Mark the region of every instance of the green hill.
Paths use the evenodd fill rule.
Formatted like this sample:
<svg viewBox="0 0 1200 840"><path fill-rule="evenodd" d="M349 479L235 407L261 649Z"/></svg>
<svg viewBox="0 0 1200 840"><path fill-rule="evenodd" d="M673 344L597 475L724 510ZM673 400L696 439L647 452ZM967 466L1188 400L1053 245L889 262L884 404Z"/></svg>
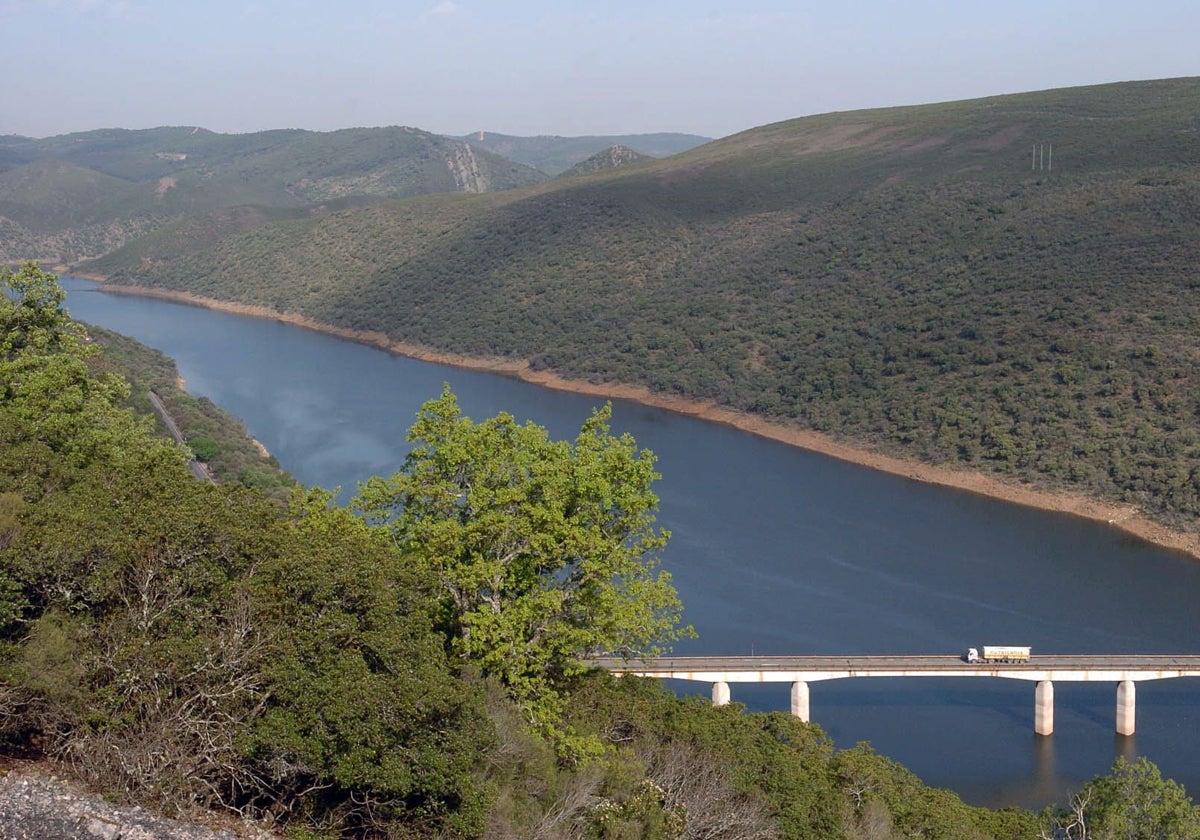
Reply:
<svg viewBox="0 0 1200 840"><path fill-rule="evenodd" d="M92 265L119 281L172 288L298 312L340 327L375 331L444 351L527 360L535 367L590 382L639 384L661 393L703 399L897 454L1129 502L1174 525L1192 529L1200 509L1200 378L1196 373L1200 311L1200 79L1179 79L1050 91L936 105L830 114L756 128L667 159L501 194L429 197L263 226L178 257L116 253Z"/></svg>
<svg viewBox="0 0 1200 840"><path fill-rule="evenodd" d="M0 144L0 231L0 263L35 257L60 263L100 254L178 220L243 206L289 210L338 207L440 192L482 192L537 184L546 175L465 143L406 127L348 129L325 133L285 130L226 136L194 127L136 130L108 129L43 139L7 137Z"/></svg>
<svg viewBox="0 0 1200 840"><path fill-rule="evenodd" d="M600 172L653 159L626 146L618 144L599 152L584 160L562 173L563 177L572 177Z"/></svg>
<svg viewBox="0 0 1200 840"><path fill-rule="evenodd" d="M668 133L625 135L565 137L550 135L523 137L481 131L459 138L475 146L535 168L549 175L556 175L613 146L622 145L648 157L661 158L681 153L708 142L711 138L688 134Z"/></svg>
<svg viewBox="0 0 1200 840"><path fill-rule="evenodd" d="M132 191L133 186L124 180L59 159L41 159L0 172L0 215L36 231L52 231L97 221L102 207Z"/></svg>

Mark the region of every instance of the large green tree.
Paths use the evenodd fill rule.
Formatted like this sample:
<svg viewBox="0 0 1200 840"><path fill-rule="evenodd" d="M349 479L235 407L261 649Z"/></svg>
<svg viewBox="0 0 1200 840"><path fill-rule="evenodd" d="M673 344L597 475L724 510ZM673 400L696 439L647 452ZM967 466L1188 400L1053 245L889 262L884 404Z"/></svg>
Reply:
<svg viewBox="0 0 1200 840"><path fill-rule="evenodd" d="M41 352L52 352L79 338L83 332L69 318L61 306L66 296L54 275L41 269L36 262L26 262L15 271L6 267L0 269L0 358L10 360L23 350L32 349Z"/></svg>
<svg viewBox="0 0 1200 840"><path fill-rule="evenodd" d="M0 475L10 477L18 491L29 501L69 484L72 472L86 467L110 451L133 451L148 444L144 425L118 405L128 393L128 385L116 375L93 376L86 361L96 352L80 325L70 319L61 306L65 296L55 276L28 262L18 270L0 269Z"/></svg>
<svg viewBox="0 0 1200 840"><path fill-rule="evenodd" d="M631 435L611 435L609 406L593 413L573 442L553 441L542 426L518 423L508 413L477 423L463 414L450 388L423 406L409 436L414 446L402 469L388 478L375 478L362 485L355 504L372 523L389 529L398 548L436 576L442 595L444 621L454 653L500 679L537 724L552 732L562 706L554 680L579 670L578 658L601 652L629 655L653 650L691 630L678 627L682 608L667 573L657 568L658 554L670 535L655 526L656 497L651 486L658 477L652 452L638 449Z"/></svg>
<svg viewBox="0 0 1200 840"><path fill-rule="evenodd" d="M1200 809L1193 804L1184 788L1172 780L1163 778L1158 768L1146 758L1142 757L1131 763L1119 757L1108 775L1095 778L1073 797L1066 808L1060 808L1047 814L1047 825L1040 836L1051 840L1187 840L1200 836Z"/></svg>

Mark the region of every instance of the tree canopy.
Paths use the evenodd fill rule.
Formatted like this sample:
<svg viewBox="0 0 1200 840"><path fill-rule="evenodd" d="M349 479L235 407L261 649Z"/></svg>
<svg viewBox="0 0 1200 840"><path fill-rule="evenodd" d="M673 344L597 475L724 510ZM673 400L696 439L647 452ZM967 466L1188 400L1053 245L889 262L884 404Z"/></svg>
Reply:
<svg viewBox="0 0 1200 840"><path fill-rule="evenodd" d="M1158 768L1144 756L1131 762L1119 757L1108 775L1093 779L1063 807L1047 812L1047 827L1040 835L1048 840L1183 840L1200 836L1200 812L1181 785L1162 776Z"/></svg>
<svg viewBox="0 0 1200 840"><path fill-rule="evenodd" d="M624 655L657 651L660 646L692 631L678 627L682 609L667 572L658 569L658 553L670 535L655 527L654 456L628 436L610 433L611 407L599 409L586 421L574 442L551 440L543 426L519 424L507 413L477 423L462 414L457 399L447 386L440 397L424 404L408 437L414 445L401 470L389 477L364 482L355 503L371 523L387 529L397 547L437 577L443 603L443 619L454 653L500 679L537 722L549 727L561 711L553 680L579 671L578 658L602 652Z"/></svg>

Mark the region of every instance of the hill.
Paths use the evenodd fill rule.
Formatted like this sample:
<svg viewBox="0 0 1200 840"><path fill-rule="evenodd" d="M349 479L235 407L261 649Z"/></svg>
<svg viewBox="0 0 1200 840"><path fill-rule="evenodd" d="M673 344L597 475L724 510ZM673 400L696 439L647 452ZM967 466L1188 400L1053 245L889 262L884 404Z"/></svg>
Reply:
<svg viewBox="0 0 1200 840"><path fill-rule="evenodd" d="M482 192L536 184L546 177L541 173L465 143L408 127L360 128L322 133L290 129L229 136L197 128L174 127L134 131L109 129L42 139L5 137L0 148L0 263L36 257L51 262L66 262L100 254L180 219L247 206L278 210L325 209L439 192Z"/></svg>
<svg viewBox="0 0 1200 840"><path fill-rule="evenodd" d="M115 280L255 304L449 353L509 359L590 383L639 385L661 394L704 400L898 455L1091 494L1137 507L1177 527L1194 529L1200 506L1200 384L1195 363L1200 323L1200 79L1179 79L1068 89L927 106L828 114L753 129L664 160L500 194L428 197L260 227L181 255L116 253L91 265Z"/></svg>
<svg viewBox="0 0 1200 840"><path fill-rule="evenodd" d="M667 157L684 152L708 142L713 139L696 135L673 133L572 137L548 136L522 137L481 131L459 138L475 146L537 169L549 175L557 175L596 154L614 146L626 146L647 157L659 158Z"/></svg>
<svg viewBox="0 0 1200 840"><path fill-rule="evenodd" d="M626 146L620 145L615 145L584 160L562 173L566 177L572 177L590 174L653 159Z"/></svg>

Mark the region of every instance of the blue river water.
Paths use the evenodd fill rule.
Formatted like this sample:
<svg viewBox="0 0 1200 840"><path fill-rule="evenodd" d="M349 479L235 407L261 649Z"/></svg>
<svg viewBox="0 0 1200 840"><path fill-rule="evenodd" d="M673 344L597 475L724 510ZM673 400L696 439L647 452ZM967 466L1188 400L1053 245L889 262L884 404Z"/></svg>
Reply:
<svg viewBox="0 0 1200 840"><path fill-rule="evenodd" d="M1008 504L858 467L710 423L622 401L614 402L614 430L631 433L659 457L660 523L674 534L663 556L699 638L675 646L680 654L820 654L955 653L984 644L1031 645L1036 653L1200 653L1195 600L1200 588L1200 562L1141 542L1102 524ZM478 419L503 411L544 425L557 437L573 437L598 400L549 390L510 379L407 359L301 328L157 300L107 294L88 281L63 278L72 316L126 334L175 357L189 392L208 397L233 414L302 482L352 491L361 479L397 470L407 452L406 433L420 406L449 382L467 413ZM1108 771L1115 757L1145 755L1192 791L1200 786L1200 680L1182 679L1137 683L1137 735L1114 735L1115 684L1056 683L1055 735L1033 735L1033 684L1018 680L947 679L843 680L811 684L811 717L843 748L864 740L934 785L951 788L974 804L1035 807L1062 800L1088 778ZM732 698L754 710L788 709L788 685L734 686ZM707 693L710 686L680 682L671 686L682 692Z"/></svg>

